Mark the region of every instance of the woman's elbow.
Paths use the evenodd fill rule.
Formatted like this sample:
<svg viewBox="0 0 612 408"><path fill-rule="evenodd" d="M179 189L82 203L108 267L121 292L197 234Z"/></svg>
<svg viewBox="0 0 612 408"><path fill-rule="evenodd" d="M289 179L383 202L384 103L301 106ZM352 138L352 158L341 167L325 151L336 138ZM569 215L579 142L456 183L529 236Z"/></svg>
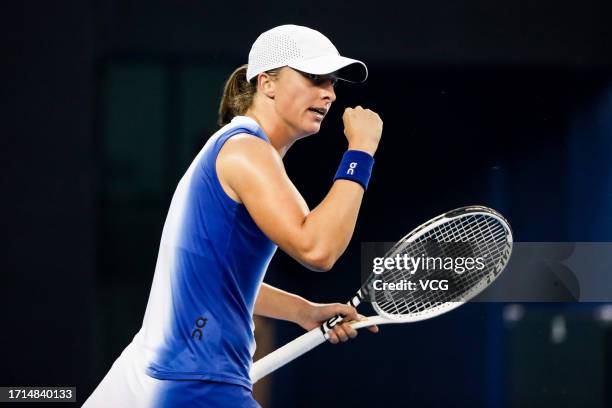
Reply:
<svg viewBox="0 0 612 408"><path fill-rule="evenodd" d="M330 251L318 251L305 254L303 258L303 262L308 269L319 272L326 272L332 269L334 265L338 258Z"/></svg>

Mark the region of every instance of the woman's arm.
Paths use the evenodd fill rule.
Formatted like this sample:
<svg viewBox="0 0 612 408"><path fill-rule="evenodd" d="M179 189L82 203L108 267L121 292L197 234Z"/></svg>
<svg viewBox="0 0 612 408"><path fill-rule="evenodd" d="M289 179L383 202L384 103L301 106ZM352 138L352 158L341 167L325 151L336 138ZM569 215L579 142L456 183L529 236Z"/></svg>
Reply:
<svg viewBox="0 0 612 408"><path fill-rule="evenodd" d="M344 251L352 236L364 192L363 186L355 182L341 179L335 181L323 201L311 211L300 194L287 176L280 156L272 146L259 138L249 135L242 135L231 138L221 149L216 165L222 185L230 189L246 207L251 216L262 231L283 250L295 259L310 269L324 271L329 270ZM345 129L350 149L365 151L373 155L376 149L382 128L382 122L376 113L359 108L348 110L344 114Z"/></svg>
<svg viewBox="0 0 612 408"><path fill-rule="evenodd" d="M263 283L260 288L258 296L256 300L254 313L261 316L293 322L299 325L306 330L310 330L317 327L323 322L334 316L340 314L345 315L344 321L356 320L360 317L357 313L355 308L338 303L328 304L321 304L310 302L303 298ZM356 330L346 323L342 323L335 326L330 333L329 341L334 344L340 341L344 342L350 338L354 338L357 334ZM378 328L375 326L369 328L370 331L377 332Z"/></svg>
<svg viewBox="0 0 612 408"><path fill-rule="evenodd" d="M303 310L307 308L310 302L298 295L292 294L262 282L255 304L254 314L261 316L282 320L293 322L298 324L302 319Z"/></svg>

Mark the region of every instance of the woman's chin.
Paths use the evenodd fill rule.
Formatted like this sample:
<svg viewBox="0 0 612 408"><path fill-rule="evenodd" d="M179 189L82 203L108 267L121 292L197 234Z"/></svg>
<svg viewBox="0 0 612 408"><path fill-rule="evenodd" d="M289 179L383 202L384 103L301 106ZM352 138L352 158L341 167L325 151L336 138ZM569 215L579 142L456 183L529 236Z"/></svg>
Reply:
<svg viewBox="0 0 612 408"><path fill-rule="evenodd" d="M307 136L318 133L320 131L322 120L314 120L310 119L308 120L304 120L297 126L294 128L299 132L298 138L306 137Z"/></svg>
<svg viewBox="0 0 612 408"><path fill-rule="evenodd" d="M318 133L320 130L320 125L317 126L312 128L310 132L309 133L310 135Z"/></svg>
<svg viewBox="0 0 612 408"><path fill-rule="evenodd" d="M322 121L309 121L308 125L305 128L305 129L309 135L312 134L318 133L320 130Z"/></svg>

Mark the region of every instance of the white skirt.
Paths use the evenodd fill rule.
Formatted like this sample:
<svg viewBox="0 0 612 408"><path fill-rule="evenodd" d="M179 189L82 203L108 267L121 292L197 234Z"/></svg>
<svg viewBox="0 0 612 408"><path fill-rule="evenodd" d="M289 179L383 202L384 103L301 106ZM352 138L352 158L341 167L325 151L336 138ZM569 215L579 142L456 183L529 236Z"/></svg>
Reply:
<svg viewBox="0 0 612 408"><path fill-rule="evenodd" d="M155 406L159 396L163 391L165 382L148 376L145 372L145 366L133 343L130 343L116 360L107 374L83 405L86 408L106 408L110 407L123 408L150 408Z"/></svg>
<svg viewBox="0 0 612 408"><path fill-rule="evenodd" d="M254 399L251 390L240 385L210 381L190 380L161 380L150 377L145 372L146 362L133 341L126 348L115 362L102 381L82 406L86 408L152 408L175 407L204 408L262 408Z"/></svg>

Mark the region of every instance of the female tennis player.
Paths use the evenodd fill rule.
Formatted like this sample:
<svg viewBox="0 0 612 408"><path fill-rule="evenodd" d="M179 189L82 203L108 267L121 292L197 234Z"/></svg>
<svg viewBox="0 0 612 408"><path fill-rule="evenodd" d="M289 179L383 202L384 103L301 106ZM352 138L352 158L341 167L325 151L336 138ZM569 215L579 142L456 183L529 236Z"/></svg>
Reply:
<svg viewBox="0 0 612 408"><path fill-rule="evenodd" d="M316 133L335 99L334 84L339 79L360 83L367 78L367 68L362 62L340 56L333 44L319 32L305 27L285 24L260 34L252 47L247 65L236 70L227 81L221 103L219 122L223 127L210 138L192 163L176 189L163 230L153 283L142 327L83 406L89 407L259 407L252 395L249 373L254 349L253 314L291 321L308 330L341 313L347 321L359 318L354 308L339 303L317 304L263 283L263 277L277 246L306 267L316 271L328 271L345 250L353 233L359 209L370 175L382 130L382 121L376 113L360 107L346 109L343 118L348 147L340 164L331 188L322 202L311 211L285 173L282 158L296 140ZM331 343L343 342L358 335L348 324L338 324L330 334Z"/></svg>

